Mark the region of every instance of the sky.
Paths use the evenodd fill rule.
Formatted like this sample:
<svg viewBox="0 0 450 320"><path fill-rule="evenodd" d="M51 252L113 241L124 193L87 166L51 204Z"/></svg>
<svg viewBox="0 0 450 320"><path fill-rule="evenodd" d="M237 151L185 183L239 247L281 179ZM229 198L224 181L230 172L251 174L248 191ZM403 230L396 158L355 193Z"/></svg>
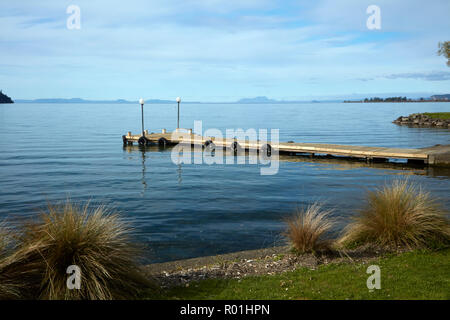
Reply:
<svg viewBox="0 0 450 320"><path fill-rule="evenodd" d="M56 98L113 99L136 100L140 97L172 100L178 96L187 101L232 101L247 97L266 96L273 99L294 100L349 98L360 95L377 96L402 94L410 96L443 93L450 93L450 68L446 66L446 58L436 55L438 42L450 40L450 0L318 0L314 1L230 0L148 0L102 1L74 0L2 1L0 15L0 89L14 99ZM366 11L371 4L380 7L381 29L369 29L366 23L371 14ZM79 29L68 28L67 21L73 22L72 11L66 13L70 5L76 5L80 10Z"/></svg>

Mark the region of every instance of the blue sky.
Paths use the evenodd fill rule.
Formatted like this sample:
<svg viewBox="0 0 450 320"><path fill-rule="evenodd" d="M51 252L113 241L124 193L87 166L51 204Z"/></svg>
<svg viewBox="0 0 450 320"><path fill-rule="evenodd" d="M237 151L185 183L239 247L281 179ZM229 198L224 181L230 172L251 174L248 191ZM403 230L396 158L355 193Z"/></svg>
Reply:
<svg viewBox="0 0 450 320"><path fill-rule="evenodd" d="M41 0L37 1L3 1L0 16L0 89L15 99L49 98L124 99L135 100L140 97L170 99L180 95L184 100L207 101L233 101L243 97L266 96L276 99L299 100L351 97L360 94L369 95L450 93L450 71L444 58L436 55L438 41L450 40L450 0L385 0L329 0L307 1L237 0L192 0L176 1L168 0L86 1ZM81 30L70 30L66 28L67 7L72 4L81 7ZM367 15L366 10L369 5L378 5L381 10L381 30L369 30L366 26Z"/></svg>

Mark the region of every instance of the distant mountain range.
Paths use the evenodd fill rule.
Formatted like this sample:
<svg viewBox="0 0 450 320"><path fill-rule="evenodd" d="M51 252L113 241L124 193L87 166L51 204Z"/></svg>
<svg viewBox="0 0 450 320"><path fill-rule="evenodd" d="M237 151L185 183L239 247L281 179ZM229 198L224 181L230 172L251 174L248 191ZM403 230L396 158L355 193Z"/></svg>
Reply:
<svg viewBox="0 0 450 320"><path fill-rule="evenodd" d="M329 99L331 100L279 100L271 99L264 96L260 96L252 98L244 98L234 102L208 102L188 101L182 102L188 104L230 104L282 104L305 103L337 102L356 102L360 100ZM32 99L34 100L18 99L14 101L18 103L57 103L90 104L138 104L138 100L132 101L123 99L111 100L87 100L80 98L73 98L69 99L59 98L49 98L45 99ZM149 99L144 102L151 104L176 104L176 100ZM450 94L445 94L441 95L434 95L425 100L450 100Z"/></svg>
<svg viewBox="0 0 450 320"><path fill-rule="evenodd" d="M112 104L135 104L139 101L131 101L122 99L112 100L87 100L79 98L64 99L62 98L48 98L46 99L35 99L31 100L19 99L16 100L17 103L74 103L81 104L79 103L98 104L103 104L107 103ZM149 99L151 100L146 100L146 103L175 103L175 101L167 100L153 99Z"/></svg>
<svg viewBox="0 0 450 320"><path fill-rule="evenodd" d="M139 101L133 101L121 99L113 100L87 100L80 98L73 98L69 99L59 98L48 98L46 99L35 99L31 100L23 99L17 99L16 102L19 103L73 103L80 104L84 103L91 104L137 104ZM194 103L198 104L202 103L215 104L277 104L300 103L323 102L339 102L342 100L322 100L296 101L280 100L270 99L264 96L261 96L253 98L244 98L234 102L209 102L187 101L182 103ZM170 104L177 102L174 100L150 99L144 101L147 103L162 104Z"/></svg>
<svg viewBox="0 0 450 320"><path fill-rule="evenodd" d="M232 103L243 104L284 104L303 103L307 103L332 102L340 102L343 100L289 100L280 100L270 99L265 96L258 96L260 97L250 98L244 98Z"/></svg>

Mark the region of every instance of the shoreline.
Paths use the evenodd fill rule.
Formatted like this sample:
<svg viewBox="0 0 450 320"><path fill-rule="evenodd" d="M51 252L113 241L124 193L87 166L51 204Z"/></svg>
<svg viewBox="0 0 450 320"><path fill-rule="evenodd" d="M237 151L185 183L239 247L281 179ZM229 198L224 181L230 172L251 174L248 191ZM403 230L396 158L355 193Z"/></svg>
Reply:
<svg viewBox="0 0 450 320"><path fill-rule="evenodd" d="M450 100L421 100L403 101L366 101L361 100L357 101L343 101L343 103L424 103L429 102L427 103L442 102L450 102Z"/></svg>
<svg viewBox="0 0 450 320"><path fill-rule="evenodd" d="M315 255L310 253L299 255L293 252L289 245L260 249L239 251L231 253L208 256L144 265L142 269L145 275L163 288L169 288L182 286L189 287L190 283L208 279L240 279L250 276L275 275L295 270L302 267L315 271L319 266L334 263L364 263L381 258L388 253L401 253L409 251L405 249L389 250L379 248L372 245L368 245L355 249L319 253Z"/></svg>
<svg viewBox="0 0 450 320"><path fill-rule="evenodd" d="M316 264L305 264L307 256L301 256L296 260L291 258L291 265L280 272L272 269L263 273L243 274L235 276L220 276L212 277L207 275L194 279L190 279L187 271L181 271L174 275L163 276L169 278L179 277L178 282L166 280L164 284L160 289L146 291L141 298L151 300L224 300L235 299L246 300L279 300L331 300L404 299L419 299L448 300L448 272L450 252L448 247L431 249L398 250L357 257L332 258L328 260L315 258ZM368 282L368 269L376 265L382 273L382 286L377 288L370 288ZM228 269L245 270L249 265L258 263L258 261L229 264ZM283 265L283 259L278 258L278 263ZM270 260L263 263L269 264ZM279 269L277 264L274 268Z"/></svg>
<svg viewBox="0 0 450 320"><path fill-rule="evenodd" d="M146 264L144 267L149 274L164 272L164 271L168 272L182 269L195 268L214 264L225 261L232 261L244 259L258 259L269 255L278 254L284 254L289 253L290 247L286 245L284 246L277 246L266 248L245 250L222 254L203 256L193 258L181 259L171 261Z"/></svg>
<svg viewBox="0 0 450 320"><path fill-rule="evenodd" d="M434 113L416 113L406 116L400 116L391 123L402 126L417 127L431 127L445 129L450 128L450 119L438 116L438 114L446 114L444 113L437 113L434 117Z"/></svg>

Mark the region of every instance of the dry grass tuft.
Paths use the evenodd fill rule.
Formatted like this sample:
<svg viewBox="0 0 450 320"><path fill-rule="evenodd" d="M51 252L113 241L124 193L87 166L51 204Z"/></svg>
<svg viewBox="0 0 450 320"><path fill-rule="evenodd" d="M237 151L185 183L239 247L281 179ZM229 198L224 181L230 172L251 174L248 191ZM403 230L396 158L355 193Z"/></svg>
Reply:
<svg viewBox="0 0 450 320"><path fill-rule="evenodd" d="M6 251L9 240L9 233L6 229L3 223L0 223L0 260L6 253Z"/></svg>
<svg viewBox="0 0 450 320"><path fill-rule="evenodd" d="M286 220L287 226L286 236L287 236L295 250L299 253L311 253L330 250L332 241L325 239L326 235L334 225L334 220L330 218L331 210L323 210L322 205L318 203L314 203L305 210L298 210L294 216Z"/></svg>
<svg viewBox="0 0 450 320"><path fill-rule="evenodd" d="M88 206L80 207L68 201L61 205L48 205L48 211L43 213L37 221L26 224L18 249L3 262L3 273L14 279L20 278L26 285L21 295L28 298L55 299L120 299L137 297L141 289L150 285L139 270L137 259L141 251L130 241L130 230L119 218L117 214L110 214L102 207L91 210ZM66 272L69 265L77 265L81 270L81 288L69 290L66 283L69 276Z"/></svg>
<svg viewBox="0 0 450 320"><path fill-rule="evenodd" d="M344 230L344 235L338 242L344 246L365 244L370 243L389 248L399 247L414 248L419 248L444 244L448 244L450 237L450 224L445 211L439 203L426 192L416 185L404 179L396 180L391 184L375 190L368 192L365 206L351 224Z"/></svg>
<svg viewBox="0 0 450 320"><path fill-rule="evenodd" d="M10 253L11 248L11 237L9 232L6 228L3 223L0 223L0 300L15 299L20 298L20 289L22 285L20 278L10 277L10 273L4 272L5 261Z"/></svg>

